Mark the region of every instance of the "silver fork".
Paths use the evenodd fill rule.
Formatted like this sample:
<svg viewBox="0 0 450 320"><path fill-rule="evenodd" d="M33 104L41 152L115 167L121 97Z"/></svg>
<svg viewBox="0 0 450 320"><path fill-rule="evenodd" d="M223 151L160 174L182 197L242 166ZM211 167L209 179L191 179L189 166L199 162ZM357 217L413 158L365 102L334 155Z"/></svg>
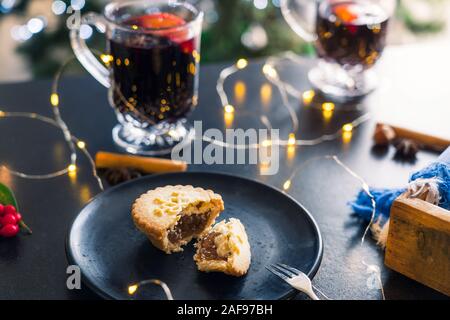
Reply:
<svg viewBox="0 0 450 320"><path fill-rule="evenodd" d="M311 299L316 300L320 300L314 292L312 288L312 283L308 276L299 270L295 268L291 267L287 265L278 263L279 264L273 264L269 266L266 266L266 269L286 282L294 288L308 295Z"/></svg>

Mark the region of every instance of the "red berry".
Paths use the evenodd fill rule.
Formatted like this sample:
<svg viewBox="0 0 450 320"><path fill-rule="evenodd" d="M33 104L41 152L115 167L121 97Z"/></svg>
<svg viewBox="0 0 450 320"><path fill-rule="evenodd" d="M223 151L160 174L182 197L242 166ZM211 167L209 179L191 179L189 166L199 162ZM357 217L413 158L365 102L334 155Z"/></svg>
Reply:
<svg viewBox="0 0 450 320"><path fill-rule="evenodd" d="M15 214L16 212L16 211L15 207L11 205L8 205L4 207L3 215L10 214L8 213L12 214Z"/></svg>
<svg viewBox="0 0 450 320"><path fill-rule="evenodd" d="M1 203L0 205L0 216L2 216L4 212L4 207Z"/></svg>
<svg viewBox="0 0 450 320"><path fill-rule="evenodd" d="M18 221L15 214L8 213L1 217L0 218L0 224L4 226L11 224L13 225L17 224Z"/></svg>
<svg viewBox="0 0 450 320"><path fill-rule="evenodd" d="M8 225L4 225L0 230L0 236L7 237L14 237L19 232L19 228L17 225L9 224Z"/></svg>
<svg viewBox="0 0 450 320"><path fill-rule="evenodd" d="M22 219L22 217L20 213L18 212L16 212L15 217L18 224Z"/></svg>

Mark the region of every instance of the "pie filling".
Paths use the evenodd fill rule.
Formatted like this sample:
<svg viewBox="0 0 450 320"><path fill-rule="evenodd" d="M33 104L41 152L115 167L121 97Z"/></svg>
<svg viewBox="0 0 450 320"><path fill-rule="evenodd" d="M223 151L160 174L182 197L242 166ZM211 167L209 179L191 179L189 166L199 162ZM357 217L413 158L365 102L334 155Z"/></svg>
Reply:
<svg viewBox="0 0 450 320"><path fill-rule="evenodd" d="M217 249L215 242L216 237L220 235L220 233L216 232L212 232L208 234L201 240L201 241L199 245L199 250L198 252L202 260L222 260L226 261L228 259L225 257L223 257L218 254Z"/></svg>
<svg viewBox="0 0 450 320"><path fill-rule="evenodd" d="M188 239L193 236L197 235L202 232L205 228L209 220L211 213L210 211L206 212L207 213L198 214L182 215L180 219L176 225L170 230L168 234L168 238L171 243L176 244L185 239Z"/></svg>

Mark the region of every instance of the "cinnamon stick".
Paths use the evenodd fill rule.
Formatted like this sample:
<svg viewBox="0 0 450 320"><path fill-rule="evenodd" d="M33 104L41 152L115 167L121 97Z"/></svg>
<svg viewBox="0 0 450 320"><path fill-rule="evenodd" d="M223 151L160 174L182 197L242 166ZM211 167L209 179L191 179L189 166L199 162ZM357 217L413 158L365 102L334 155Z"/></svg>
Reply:
<svg viewBox="0 0 450 320"><path fill-rule="evenodd" d="M414 141L420 144L425 148L441 152L445 150L446 148L450 146L450 140L444 138L438 137L420 132L392 125L383 123L379 123L376 125L386 125L393 129L397 138L409 139Z"/></svg>
<svg viewBox="0 0 450 320"><path fill-rule="evenodd" d="M99 151L95 157L95 163L97 168L113 168L126 167L133 168L146 173L153 173L176 172L186 171L187 167L187 162L159 158L138 156Z"/></svg>

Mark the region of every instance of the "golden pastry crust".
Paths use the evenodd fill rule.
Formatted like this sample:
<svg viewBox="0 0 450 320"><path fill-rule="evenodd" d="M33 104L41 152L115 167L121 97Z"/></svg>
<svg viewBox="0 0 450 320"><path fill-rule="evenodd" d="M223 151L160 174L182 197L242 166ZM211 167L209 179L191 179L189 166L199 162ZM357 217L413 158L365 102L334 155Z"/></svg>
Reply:
<svg viewBox="0 0 450 320"><path fill-rule="evenodd" d="M189 185L177 185L173 186L169 185L151 190L142 195L133 203L131 213L134 222L137 228L147 236L153 245L169 254L173 252L183 251L182 246L207 231L214 222L216 218L224 208L224 206L221 196L211 191ZM188 223L186 219L190 219L197 224L195 228L199 229L193 235L183 236L182 228L188 229Z"/></svg>
<svg viewBox="0 0 450 320"><path fill-rule="evenodd" d="M197 264L198 270L206 272L223 272L230 275L239 276L246 274L250 266L251 260L251 252L247 234L243 225L238 219L232 218L227 222L224 220L214 226L196 242L197 251L194 258ZM206 242L209 237L209 249L205 249Z"/></svg>

